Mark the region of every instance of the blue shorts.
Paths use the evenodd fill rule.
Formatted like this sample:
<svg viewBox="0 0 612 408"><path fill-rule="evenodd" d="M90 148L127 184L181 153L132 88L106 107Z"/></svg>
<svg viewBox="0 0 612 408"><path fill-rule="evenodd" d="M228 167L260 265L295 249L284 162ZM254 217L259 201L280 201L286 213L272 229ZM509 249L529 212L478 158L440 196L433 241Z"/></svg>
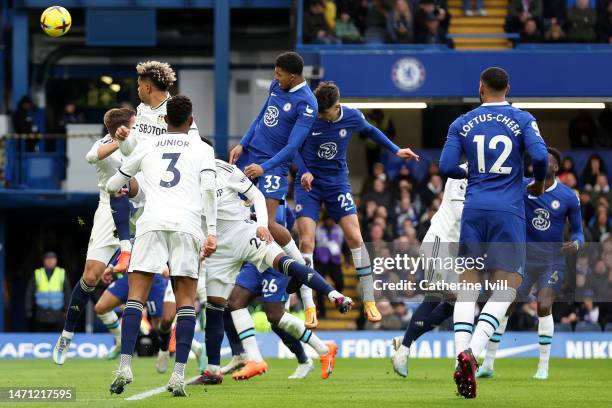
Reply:
<svg viewBox="0 0 612 408"><path fill-rule="evenodd" d="M524 219L511 213L488 210L472 209L464 208L461 221L460 244L459 256L472 258L474 261L478 258L484 259L485 268L489 270L500 270L508 272L516 272L522 275L524 270L526 247L525 249L526 226Z"/></svg>
<svg viewBox="0 0 612 408"><path fill-rule="evenodd" d="M535 284L537 291L538 291L544 288L552 288L555 293L559 293L563 284L564 276L564 267L560 265L540 265L527 263L524 276L521 284L517 290L517 301L526 301Z"/></svg>
<svg viewBox="0 0 612 408"><path fill-rule="evenodd" d="M168 282L162 275L156 273L146 304L149 315L155 317L161 317L163 310L163 301L165 292ZM128 300L128 274L124 274L123 277L111 283L107 290L116 297L120 299L123 304Z"/></svg>
<svg viewBox="0 0 612 408"><path fill-rule="evenodd" d="M256 179L253 180L253 182L263 194L266 198L270 198L278 200L284 200L288 192L288 178L290 163L273 168L264 172L264 174ZM253 163L260 164L260 165L269 159L268 157L261 157L251 152L245 151L236 164L243 172L245 167Z"/></svg>
<svg viewBox="0 0 612 408"><path fill-rule="evenodd" d="M352 197L351 186L348 182L337 185L327 185L323 186L317 185L315 181L310 192L305 191L298 179L295 183L295 207L296 217L307 217L315 221L319 221L319 213L323 202L327 211L332 218L336 223L345 216L357 213L355 204Z"/></svg>
<svg viewBox="0 0 612 408"><path fill-rule="evenodd" d="M236 285L241 286L257 296L262 296L264 302L269 303L283 303L288 299L287 286L289 282L289 278L283 274L271 268L261 273L257 269L253 264L247 263L242 268L236 279Z"/></svg>

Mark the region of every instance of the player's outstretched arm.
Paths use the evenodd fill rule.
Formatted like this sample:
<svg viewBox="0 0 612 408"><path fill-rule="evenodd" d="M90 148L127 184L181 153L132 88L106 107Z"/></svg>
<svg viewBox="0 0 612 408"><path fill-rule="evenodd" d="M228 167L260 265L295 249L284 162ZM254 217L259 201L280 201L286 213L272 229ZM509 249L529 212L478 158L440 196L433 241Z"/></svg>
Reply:
<svg viewBox="0 0 612 408"><path fill-rule="evenodd" d="M570 206L568 210L568 217L571 229L571 237L569 242L565 242L562 246L562 251L565 253L574 253L578 251L585 240L584 237L582 222L582 218L579 199L576 197L574 202Z"/></svg>
<svg viewBox="0 0 612 408"><path fill-rule="evenodd" d="M141 162L147 153L150 145L145 142L138 145L133 154L129 156L127 160L107 182L106 189L110 194L114 194L120 190L140 169Z"/></svg>

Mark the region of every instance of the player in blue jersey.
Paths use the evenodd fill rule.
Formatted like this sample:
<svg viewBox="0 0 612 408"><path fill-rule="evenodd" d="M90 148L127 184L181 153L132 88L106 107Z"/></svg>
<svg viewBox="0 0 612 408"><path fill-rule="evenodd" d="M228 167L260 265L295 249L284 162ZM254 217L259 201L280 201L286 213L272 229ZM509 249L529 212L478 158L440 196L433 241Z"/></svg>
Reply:
<svg viewBox="0 0 612 408"><path fill-rule="evenodd" d="M525 194L524 199L527 224L527 251L526 274L517 292L518 301L526 301L535 285L537 289L538 310L539 362L534 379L544 380L548 378L548 365L552 339L554 332L554 323L552 313L552 306L555 296L560 290L564 279L565 265L565 254L576 253L584 241L579 200L574 191L556 179L562 160L560 151L549 147L549 162L544 194L538 197ZM477 372L477 377L492 377L495 355L507 323L507 316L489 341L485 360ZM571 227L571 235L569 241L564 241L564 228L568 220ZM531 183L527 179L524 184Z"/></svg>
<svg viewBox="0 0 612 408"><path fill-rule="evenodd" d="M324 202L327 211L334 220L341 227L352 254L353 261L361 284L365 312L369 321L378 322L382 318L375 304L370 256L364 244L348 178L347 149L354 132L360 132L386 148L402 159L420 159L410 148L401 149L390 140L378 129L370 124L359 110L341 105L339 88L333 82L321 82L314 93L317 99L318 117L296 158L298 169L298 177L295 184L295 195L297 222L300 239L300 249L304 258L312 262L315 240L315 232L321 206Z"/></svg>
<svg viewBox="0 0 612 408"><path fill-rule="evenodd" d="M459 394L467 398L476 398L476 357L480 354L516 296L516 289L521 283L525 259L525 219L522 176L524 171L523 158L525 150L532 159L534 180L526 189L534 197L544 193L548 154L536 122L532 115L511 106L505 99L510 89L508 75L502 68L492 67L483 71L480 78L479 92L482 105L455 120L450 126L446 142L441 155L440 168L443 175L453 178L469 178L461 224L460 239L460 256L464 257L466 262L481 260L491 273L490 284L500 284L491 293L478 318L478 322L474 330L475 305L478 298L483 270L469 269L463 273L460 280L462 287L458 294L454 312L455 345L458 353L458 363L454 376ZM468 173L459 166L463 154L468 160Z"/></svg>
<svg viewBox="0 0 612 408"><path fill-rule="evenodd" d="M119 319L114 309L125 303L128 298L128 274L123 274L120 278L112 282L96 303L95 308L96 314L108 329L115 339L115 344L106 356L107 359L114 359L118 357L121 349L121 328L119 323ZM152 318L152 325L157 332L163 309L163 300L168 281L166 269L166 273L157 275L155 277L146 303L148 316ZM112 280L113 269L120 255L120 251L118 251L113 258L101 279L107 283Z"/></svg>
<svg viewBox="0 0 612 408"><path fill-rule="evenodd" d="M240 159L239 167L244 167L244 173L255 181L256 185L266 198L269 229L276 242L280 245L287 255L301 263L305 263L288 230L276 222L277 207L286 195L288 187L288 172L296 152L308 135L314 122L317 109L317 102L303 75L304 62L301 56L294 52L285 52L277 57L275 63L274 80L270 87L268 97L259 114L237 146L230 151L229 162L233 165Z"/></svg>

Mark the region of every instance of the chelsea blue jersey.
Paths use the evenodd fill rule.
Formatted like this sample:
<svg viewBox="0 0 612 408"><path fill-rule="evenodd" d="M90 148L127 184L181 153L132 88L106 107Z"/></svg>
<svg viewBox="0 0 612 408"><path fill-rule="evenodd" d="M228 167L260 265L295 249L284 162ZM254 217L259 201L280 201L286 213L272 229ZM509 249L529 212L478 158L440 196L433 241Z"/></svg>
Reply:
<svg viewBox="0 0 612 408"><path fill-rule="evenodd" d="M564 240L564 228L568 219L571 227L571 241L584 242L579 198L574 191L565 185L555 180L552 186L547 189L543 195L535 197L524 192L525 214L527 228L526 232L527 240L527 261L531 264L563 264L565 260L561 253L561 244ZM534 180L526 178L523 183L525 187Z"/></svg>
<svg viewBox="0 0 612 408"><path fill-rule="evenodd" d="M490 210L510 212L524 219L523 186L523 155L526 150L532 158L535 177L539 180L544 180L546 173L548 154L534 117L529 113L510 106L507 102L500 103L485 103L455 120L449 129L447 140L443 150L440 165L442 172L451 177L456 178L451 171L456 170L462 154L468 159L468 184L464 208L469 209Z"/></svg>
<svg viewBox="0 0 612 408"><path fill-rule="evenodd" d="M389 140L382 132L371 125L365 118L361 111L341 105L340 117L332 122L317 119L303 145L296 160L299 169L298 178L307 171L312 173L314 178L313 183L321 185L336 185L348 182L347 150L351 139L354 132L361 132L389 149L394 153L398 151L399 147Z"/></svg>
<svg viewBox="0 0 612 408"><path fill-rule="evenodd" d="M316 98L305 81L288 91L281 88L277 81L273 81L270 87L268 96L258 116L240 142L256 159L265 170L278 166L289 166L294 158L295 153L306 137L315 120L318 109Z"/></svg>

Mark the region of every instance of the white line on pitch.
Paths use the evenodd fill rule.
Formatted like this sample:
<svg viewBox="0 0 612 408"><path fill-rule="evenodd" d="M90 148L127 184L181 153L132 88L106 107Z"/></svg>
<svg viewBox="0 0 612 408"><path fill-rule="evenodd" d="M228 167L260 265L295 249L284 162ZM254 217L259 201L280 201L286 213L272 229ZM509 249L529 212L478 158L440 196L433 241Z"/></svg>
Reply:
<svg viewBox="0 0 612 408"><path fill-rule="evenodd" d="M125 399L129 401L138 400L142 400L158 394L162 393L167 390L166 386L161 386L156 388L137 394L127 398ZM186 384L188 384L199 377L200 376L195 376L186 380Z"/></svg>

